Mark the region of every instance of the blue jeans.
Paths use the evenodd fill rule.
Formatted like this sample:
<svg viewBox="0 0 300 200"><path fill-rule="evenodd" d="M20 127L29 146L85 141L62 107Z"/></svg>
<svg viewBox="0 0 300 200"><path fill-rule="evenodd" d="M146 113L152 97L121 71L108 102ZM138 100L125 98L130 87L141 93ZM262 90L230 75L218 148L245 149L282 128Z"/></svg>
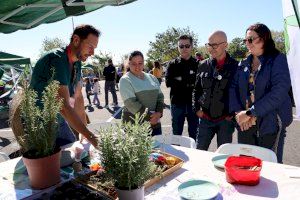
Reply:
<svg viewBox="0 0 300 200"><path fill-rule="evenodd" d="M277 149L277 152L276 152L278 163L283 163L283 153L285 140L286 134L286 129L284 128L281 132L279 137Z"/></svg>
<svg viewBox="0 0 300 200"><path fill-rule="evenodd" d="M199 119L195 113L192 108L192 105L179 105L171 104L171 105L172 127L174 136L175 135L182 135L185 118L187 118L188 125L188 129L189 137L190 137L196 140L197 131L197 127L199 123Z"/></svg>
<svg viewBox="0 0 300 200"><path fill-rule="evenodd" d="M100 102L98 98L98 93L94 93L94 96L93 103L97 105L100 105Z"/></svg>
<svg viewBox="0 0 300 200"><path fill-rule="evenodd" d="M216 133L217 135L217 145L218 147L223 144L228 143L232 143L232 137L234 130L234 124L232 121L224 120L217 122L210 121L205 119L200 119L200 122L198 128L197 138L196 142L197 146L197 149L204 150L208 150L210 143Z"/></svg>
<svg viewBox="0 0 300 200"><path fill-rule="evenodd" d="M58 146L62 146L67 144L72 143L76 141L76 138L74 134L66 121L62 118L59 122L59 126L58 133L56 141L56 145Z"/></svg>

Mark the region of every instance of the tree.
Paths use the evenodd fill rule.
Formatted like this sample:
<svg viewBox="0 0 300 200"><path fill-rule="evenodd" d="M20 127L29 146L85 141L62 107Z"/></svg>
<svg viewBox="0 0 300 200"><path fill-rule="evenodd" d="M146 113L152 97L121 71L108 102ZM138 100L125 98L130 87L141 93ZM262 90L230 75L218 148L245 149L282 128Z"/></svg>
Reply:
<svg viewBox="0 0 300 200"><path fill-rule="evenodd" d="M50 38L46 37L43 41L42 43L42 47L40 51L40 55L41 55L53 49L57 48L61 48L66 46L67 44L61 39L57 37L55 38Z"/></svg>
<svg viewBox="0 0 300 200"><path fill-rule="evenodd" d="M94 67L94 72L99 74L100 75L102 73L105 66L109 58L110 59L112 58L111 54L106 52L101 52L100 50L99 54L94 54L91 59L92 59L92 64Z"/></svg>
<svg viewBox="0 0 300 200"><path fill-rule="evenodd" d="M209 54L206 47L205 46L201 46L197 48L197 52L199 52L205 60L207 58L209 57Z"/></svg>
<svg viewBox="0 0 300 200"><path fill-rule="evenodd" d="M147 53L148 60L151 61L159 60L162 62L168 61L177 57L178 56L177 41L179 36L185 34L190 35L192 36L194 40L193 44L195 48L197 48L198 38L195 33L188 28L190 27L184 28L177 28L171 27L173 28L168 28L165 32L156 34L155 38L156 38L154 42L150 41L150 48Z"/></svg>
<svg viewBox="0 0 300 200"><path fill-rule="evenodd" d="M238 60L239 60L245 57L248 50L247 50L246 46L243 42L243 39L238 37L235 38L229 43L228 48L227 50L230 55L234 58Z"/></svg>
<svg viewBox="0 0 300 200"><path fill-rule="evenodd" d="M276 31L272 30L271 32L273 40L274 40L276 48L281 52L285 54L286 54L285 46L285 42L284 33L283 31Z"/></svg>

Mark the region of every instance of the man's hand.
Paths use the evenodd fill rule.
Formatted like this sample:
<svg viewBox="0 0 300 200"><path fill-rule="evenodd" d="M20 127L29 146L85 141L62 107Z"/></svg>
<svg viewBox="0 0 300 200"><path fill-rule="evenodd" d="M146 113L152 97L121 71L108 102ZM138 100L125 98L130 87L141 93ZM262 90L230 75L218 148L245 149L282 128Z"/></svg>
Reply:
<svg viewBox="0 0 300 200"><path fill-rule="evenodd" d="M233 117L233 116L228 116L224 118L226 119L224 120L231 121Z"/></svg>
<svg viewBox="0 0 300 200"><path fill-rule="evenodd" d="M200 118L202 118L204 114L202 110L200 110L196 112L196 115Z"/></svg>
<svg viewBox="0 0 300 200"><path fill-rule="evenodd" d="M150 124L153 125L157 124L159 121L162 115L160 112L155 112L151 114L150 117Z"/></svg>

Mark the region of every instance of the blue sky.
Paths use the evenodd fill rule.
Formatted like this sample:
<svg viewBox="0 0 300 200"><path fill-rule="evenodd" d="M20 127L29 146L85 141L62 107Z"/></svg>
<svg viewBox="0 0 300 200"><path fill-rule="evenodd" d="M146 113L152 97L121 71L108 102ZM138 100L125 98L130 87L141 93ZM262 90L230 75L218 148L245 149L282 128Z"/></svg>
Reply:
<svg viewBox="0 0 300 200"><path fill-rule="evenodd" d="M121 56L128 53L133 50L141 50L145 55L149 47L149 42L155 40L156 33L164 32L167 28L172 27L181 28L188 27L198 35L199 46L205 44L210 33L215 30L222 30L226 32L229 40L238 37L244 37L245 29L250 25L256 22L260 22L265 23L271 30L283 30L283 20L281 0L180 0L139 0L128 5L117 7L106 7L85 15L73 18L75 25L86 23L91 24L100 29L102 33L96 52L110 52L117 63ZM68 43L70 35L72 31L72 22L70 17L62 21L50 24L42 25L30 30L19 31L9 34L4 34L0 33L0 50L3 51L29 57L33 60L37 60L43 39L47 37L51 38L58 37Z"/></svg>

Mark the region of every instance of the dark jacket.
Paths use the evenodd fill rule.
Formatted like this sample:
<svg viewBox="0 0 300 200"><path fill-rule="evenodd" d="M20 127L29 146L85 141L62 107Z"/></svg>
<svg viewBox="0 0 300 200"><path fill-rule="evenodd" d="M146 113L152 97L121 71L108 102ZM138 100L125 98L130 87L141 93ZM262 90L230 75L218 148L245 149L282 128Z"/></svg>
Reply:
<svg viewBox="0 0 300 200"><path fill-rule="evenodd" d="M166 77L166 86L171 88L170 93L171 104L180 105L191 105L192 103L192 92L194 87L198 65L198 63L195 58L191 57L190 58L189 60L185 60L179 57L168 63L166 74L165 79Z"/></svg>
<svg viewBox="0 0 300 200"><path fill-rule="evenodd" d="M291 83L289 71L286 56L280 53L274 56L266 55L259 56L259 58L261 65L255 80L255 87L254 91L255 101L251 109L257 117L257 122L259 134L263 135L266 134L272 134L277 133L279 125L282 124L283 128L287 127L292 121L292 107L291 100L288 93L291 87ZM251 55L239 63L238 69L231 86L230 91L230 111L235 112L245 110L249 78L253 56Z"/></svg>
<svg viewBox="0 0 300 200"><path fill-rule="evenodd" d="M225 62L222 68L219 70L216 69L217 61L214 59L210 59L210 58L200 62L198 71L196 84L193 93L193 108L195 112L202 110L209 118L214 119L219 119L230 115L229 110L229 89L231 81L233 78L237 68L238 63L235 59L231 58L227 53Z"/></svg>
<svg viewBox="0 0 300 200"><path fill-rule="evenodd" d="M116 75L116 69L113 65L109 65L105 67L103 73L104 77L105 75L105 80L108 81L115 81Z"/></svg>

